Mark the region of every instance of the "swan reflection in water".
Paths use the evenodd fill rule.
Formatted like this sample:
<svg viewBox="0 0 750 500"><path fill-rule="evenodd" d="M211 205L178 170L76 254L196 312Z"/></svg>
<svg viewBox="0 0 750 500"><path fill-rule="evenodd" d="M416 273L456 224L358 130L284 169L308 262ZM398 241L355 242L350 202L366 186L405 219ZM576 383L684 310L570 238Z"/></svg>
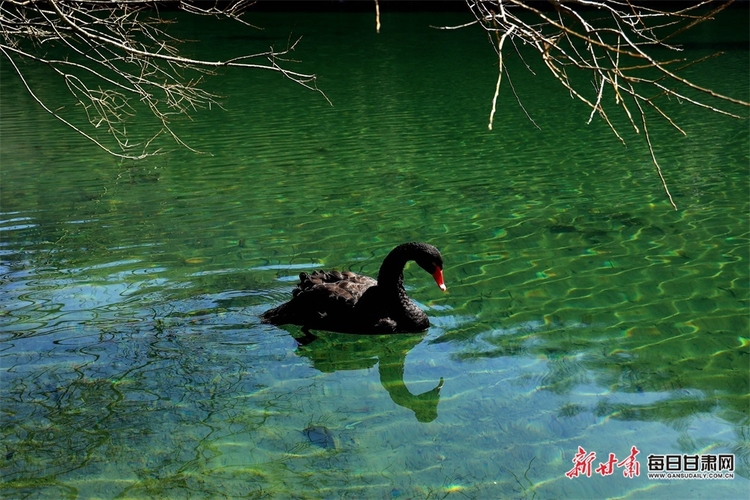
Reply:
<svg viewBox="0 0 750 500"><path fill-rule="evenodd" d="M433 389L416 395L409 391L404 381L405 358L409 351L423 340L425 334L404 335L377 335L369 336L326 333L322 337L317 337L308 331L305 336L297 339L298 343L297 354L311 360L313 367L324 373L331 373L341 370L353 370L368 369L377 364L381 383L395 404L413 411L418 421L426 423L436 419L440 392L444 382L442 377Z"/></svg>

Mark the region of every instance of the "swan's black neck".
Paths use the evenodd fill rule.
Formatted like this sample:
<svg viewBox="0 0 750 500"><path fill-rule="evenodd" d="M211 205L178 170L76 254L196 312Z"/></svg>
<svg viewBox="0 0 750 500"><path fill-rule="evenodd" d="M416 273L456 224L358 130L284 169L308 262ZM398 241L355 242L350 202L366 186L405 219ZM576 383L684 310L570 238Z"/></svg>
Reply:
<svg viewBox="0 0 750 500"><path fill-rule="evenodd" d="M422 331L429 328L429 320L427 316L408 296L404 288L403 271L407 261L421 259L427 254L430 247L424 244L412 242L400 245L395 248L387 255L382 264L378 276L378 290L384 306L389 309L389 313L403 331Z"/></svg>
<svg viewBox="0 0 750 500"><path fill-rule="evenodd" d="M419 245L415 243L407 243L398 246L389 253L384 260L380 268L378 276L378 285L382 288L391 291L396 291L400 295L405 294L403 283L403 271L406 264L409 260L413 260L420 250Z"/></svg>

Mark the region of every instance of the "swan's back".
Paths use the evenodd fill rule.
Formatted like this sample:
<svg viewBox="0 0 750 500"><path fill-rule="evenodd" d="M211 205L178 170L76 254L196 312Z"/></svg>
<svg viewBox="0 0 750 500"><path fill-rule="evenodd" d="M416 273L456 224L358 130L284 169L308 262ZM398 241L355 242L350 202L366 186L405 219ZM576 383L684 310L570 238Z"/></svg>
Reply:
<svg viewBox="0 0 750 500"><path fill-rule="evenodd" d="M311 274L303 273L300 274L300 281L292 293L294 298L303 295L310 294L309 300L320 297L327 297L327 299L342 300L349 302L356 303L368 288L377 284L376 280L369 277L360 275L351 272L327 271L320 271L315 271Z"/></svg>
<svg viewBox="0 0 750 500"><path fill-rule="evenodd" d="M261 317L263 322L277 325L294 324L309 328L336 331L347 331L351 329L351 325L356 323L356 306L368 288L378 285L375 279L350 272L328 271L315 271L311 274L301 273L299 282L292 292L293 298L288 302L267 311Z"/></svg>

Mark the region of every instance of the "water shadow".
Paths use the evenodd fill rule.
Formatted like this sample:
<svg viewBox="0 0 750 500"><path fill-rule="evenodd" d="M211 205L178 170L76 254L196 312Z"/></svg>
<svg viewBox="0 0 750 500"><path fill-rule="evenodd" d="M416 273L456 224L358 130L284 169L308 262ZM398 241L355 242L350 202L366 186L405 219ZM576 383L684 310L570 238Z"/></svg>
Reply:
<svg viewBox="0 0 750 500"><path fill-rule="evenodd" d="M310 359L314 368L325 373L331 373L342 370L358 370L371 368L377 364L381 383L393 401L398 405L413 411L418 421L427 423L436 419L440 392L444 382L442 377L434 388L420 394L413 394L407 387L404 381L405 360L408 352L423 340L425 334L409 335L357 335L337 334L326 332L316 335L306 331L305 336L296 338L299 344L297 355Z"/></svg>

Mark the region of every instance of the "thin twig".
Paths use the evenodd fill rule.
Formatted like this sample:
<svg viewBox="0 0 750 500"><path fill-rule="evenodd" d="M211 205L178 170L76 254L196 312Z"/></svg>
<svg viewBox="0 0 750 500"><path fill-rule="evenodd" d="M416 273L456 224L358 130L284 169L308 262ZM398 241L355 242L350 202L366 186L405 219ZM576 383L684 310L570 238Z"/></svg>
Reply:
<svg viewBox="0 0 750 500"><path fill-rule="evenodd" d="M515 27L511 27L508 31L503 34L498 43L498 62L499 68L495 91L492 102L492 107L489 119L488 129L492 131L494 115L496 111L496 101L499 94L500 87L503 70L503 46L507 37L511 35Z"/></svg>
<svg viewBox="0 0 750 500"><path fill-rule="evenodd" d="M660 166L656 158L653 148L647 125L645 114L638 100L636 98L635 102L639 109L642 120L642 125L646 142L652 159L652 161L655 166L663 188L674 210L678 209L672 197L663 174Z"/></svg>

